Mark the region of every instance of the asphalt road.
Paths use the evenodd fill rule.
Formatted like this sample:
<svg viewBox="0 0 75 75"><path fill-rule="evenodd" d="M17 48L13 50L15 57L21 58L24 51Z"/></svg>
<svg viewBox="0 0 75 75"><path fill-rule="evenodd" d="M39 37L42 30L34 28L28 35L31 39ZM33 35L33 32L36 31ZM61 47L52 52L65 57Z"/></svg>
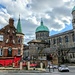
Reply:
<svg viewBox="0 0 75 75"><path fill-rule="evenodd" d="M12 72L11 73L9 72L10 73L6 72L2 71L4 72L0 72L0 75L75 75L75 67L69 67L70 71L71 72L58 72L57 68L56 70L55 68L53 72L53 69L50 70L50 73L48 69L46 69L46 72L42 73L39 72L37 73L36 74L34 70L33 72L35 73L30 72L31 73L26 72L28 73L20 72L22 73L14 72L16 73Z"/></svg>
<svg viewBox="0 0 75 75"><path fill-rule="evenodd" d="M0 75L75 75L75 73L69 73L71 72L67 73L66 72L62 73L0 73Z"/></svg>

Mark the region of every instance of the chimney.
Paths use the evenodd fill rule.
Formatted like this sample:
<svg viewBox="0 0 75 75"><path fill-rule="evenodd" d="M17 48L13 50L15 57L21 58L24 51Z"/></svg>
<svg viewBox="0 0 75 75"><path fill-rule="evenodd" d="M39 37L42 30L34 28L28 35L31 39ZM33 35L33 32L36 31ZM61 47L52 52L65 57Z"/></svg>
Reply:
<svg viewBox="0 0 75 75"><path fill-rule="evenodd" d="M14 21L13 18L10 18L9 21L9 25L12 26L14 25Z"/></svg>

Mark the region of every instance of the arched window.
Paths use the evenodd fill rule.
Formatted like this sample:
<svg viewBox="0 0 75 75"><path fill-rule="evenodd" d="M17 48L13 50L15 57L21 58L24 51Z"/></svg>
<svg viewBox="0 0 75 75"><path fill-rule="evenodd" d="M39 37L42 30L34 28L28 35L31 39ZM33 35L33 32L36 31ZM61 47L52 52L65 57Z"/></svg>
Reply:
<svg viewBox="0 0 75 75"><path fill-rule="evenodd" d="M12 55L12 48L10 46L8 49L8 56L11 57Z"/></svg>
<svg viewBox="0 0 75 75"><path fill-rule="evenodd" d="M60 36L59 38L59 43L63 42L62 41L62 38Z"/></svg>
<svg viewBox="0 0 75 75"><path fill-rule="evenodd" d="M72 37L73 43L75 40L74 33L73 35L72 33Z"/></svg>
<svg viewBox="0 0 75 75"><path fill-rule="evenodd" d="M18 38L18 43L21 43L22 42L21 38Z"/></svg>
<svg viewBox="0 0 75 75"><path fill-rule="evenodd" d="M52 41L48 40L49 45L52 43L50 42Z"/></svg>
<svg viewBox="0 0 75 75"><path fill-rule="evenodd" d="M53 39L53 44L56 44L56 39Z"/></svg>
<svg viewBox="0 0 75 75"><path fill-rule="evenodd" d="M4 55L3 54L3 50L4 49L0 48L0 56Z"/></svg>
<svg viewBox="0 0 75 75"><path fill-rule="evenodd" d="M57 44L59 44L59 38L57 38Z"/></svg>
<svg viewBox="0 0 75 75"><path fill-rule="evenodd" d="M65 42L66 42L70 41L68 40L68 36L65 36Z"/></svg>

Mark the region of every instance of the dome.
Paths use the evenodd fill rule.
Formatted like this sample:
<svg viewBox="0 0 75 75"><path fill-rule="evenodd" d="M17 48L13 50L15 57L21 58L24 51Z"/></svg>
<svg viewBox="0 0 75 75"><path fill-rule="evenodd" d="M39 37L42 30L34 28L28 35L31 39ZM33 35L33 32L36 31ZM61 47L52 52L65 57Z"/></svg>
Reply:
<svg viewBox="0 0 75 75"><path fill-rule="evenodd" d="M75 11L75 5L72 10L72 12Z"/></svg>
<svg viewBox="0 0 75 75"><path fill-rule="evenodd" d="M43 25L43 21L41 21L41 25L40 26L36 28L36 32L45 31L49 32L49 29L45 26Z"/></svg>

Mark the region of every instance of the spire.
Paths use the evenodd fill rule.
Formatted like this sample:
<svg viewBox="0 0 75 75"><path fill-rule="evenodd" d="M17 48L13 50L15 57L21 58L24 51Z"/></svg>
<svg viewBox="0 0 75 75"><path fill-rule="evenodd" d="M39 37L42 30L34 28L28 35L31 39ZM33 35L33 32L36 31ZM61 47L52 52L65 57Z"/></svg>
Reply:
<svg viewBox="0 0 75 75"><path fill-rule="evenodd" d="M17 25L17 31L18 33L22 33L21 25L20 18L20 14L19 17Z"/></svg>
<svg viewBox="0 0 75 75"><path fill-rule="evenodd" d="M43 21L41 17L41 25L43 25Z"/></svg>

